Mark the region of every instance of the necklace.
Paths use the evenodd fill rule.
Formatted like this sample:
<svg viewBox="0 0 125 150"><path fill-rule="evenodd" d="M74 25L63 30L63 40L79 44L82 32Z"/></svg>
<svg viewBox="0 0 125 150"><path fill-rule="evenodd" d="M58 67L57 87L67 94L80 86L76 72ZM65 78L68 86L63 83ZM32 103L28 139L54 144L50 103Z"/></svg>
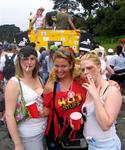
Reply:
<svg viewBox="0 0 125 150"><path fill-rule="evenodd" d="M74 91L70 90L71 91L68 91L67 95L69 98L73 98L75 95Z"/></svg>
<svg viewBox="0 0 125 150"><path fill-rule="evenodd" d="M68 88L66 87L61 83L61 87L62 87L64 91L67 91L67 95L69 98L73 98L75 96L75 92L72 90L73 86L73 80L72 80Z"/></svg>

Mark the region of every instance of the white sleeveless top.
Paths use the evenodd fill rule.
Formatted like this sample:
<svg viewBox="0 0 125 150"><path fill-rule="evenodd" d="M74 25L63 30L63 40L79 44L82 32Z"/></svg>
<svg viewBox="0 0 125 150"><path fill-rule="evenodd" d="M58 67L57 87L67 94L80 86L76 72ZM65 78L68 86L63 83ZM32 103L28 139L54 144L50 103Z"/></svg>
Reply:
<svg viewBox="0 0 125 150"><path fill-rule="evenodd" d="M45 17L41 16L37 18L35 22L35 29L41 29L42 28L43 20L43 18Z"/></svg>
<svg viewBox="0 0 125 150"><path fill-rule="evenodd" d="M112 138L116 133L116 131L114 123L113 124L110 128L109 130L105 131L102 130L98 123L96 119L96 115L94 103L93 101L89 103L84 103L82 107L82 112L84 116L85 114L86 118L86 122L84 122L84 127L83 134L87 140L87 138L92 138L92 137L96 139L97 140L104 140ZM104 97L100 97L101 102L104 103L103 98ZM86 107L86 112L87 113L83 112L83 108Z"/></svg>
<svg viewBox="0 0 125 150"><path fill-rule="evenodd" d="M18 125L18 127L19 133L21 137L28 137L35 136L40 134L44 134L44 132L46 128L47 121L47 117L43 117L45 118L32 119L32 118L25 121ZM32 89L26 85L26 84L21 81L20 81L22 88L24 98L26 102L27 103L35 100L38 103L36 104L42 108L43 106L43 104L42 97L39 95ZM18 79L16 77L12 77L11 80L15 80L13 81L18 82ZM22 99L21 98L21 95L19 95L18 100ZM41 96L42 94L43 90L42 92L41 90Z"/></svg>

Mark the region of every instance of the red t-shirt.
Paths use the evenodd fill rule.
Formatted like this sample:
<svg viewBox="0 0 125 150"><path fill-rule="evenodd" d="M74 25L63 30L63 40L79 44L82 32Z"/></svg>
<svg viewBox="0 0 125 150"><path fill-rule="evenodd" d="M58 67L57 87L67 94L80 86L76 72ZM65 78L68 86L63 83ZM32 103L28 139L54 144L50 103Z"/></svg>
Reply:
<svg viewBox="0 0 125 150"><path fill-rule="evenodd" d="M48 93L44 95L43 94L44 100L44 106L50 108L50 114L48 119L48 123L46 131L46 134L48 134L50 126L52 119L53 116L54 118L54 122L55 134L56 138L61 136L68 126L69 126L70 122L70 115L71 113L76 111L77 112L81 112L81 107L85 100L86 95L86 91L85 88L81 87L81 86L75 79L73 82L72 89L70 91L71 96L69 96L69 91L65 92L63 92L56 90L55 104L54 102L54 104L59 117L63 118L63 126L61 129L59 126L58 119L55 113L54 114L52 110L53 106L53 102L52 98L53 96L53 92ZM73 91L73 95L72 93Z"/></svg>

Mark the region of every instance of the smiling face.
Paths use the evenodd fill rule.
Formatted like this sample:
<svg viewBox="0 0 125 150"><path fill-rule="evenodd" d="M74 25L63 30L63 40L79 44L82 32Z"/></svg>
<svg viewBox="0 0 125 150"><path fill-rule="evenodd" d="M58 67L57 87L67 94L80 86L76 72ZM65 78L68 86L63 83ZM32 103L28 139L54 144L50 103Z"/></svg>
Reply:
<svg viewBox="0 0 125 150"><path fill-rule="evenodd" d="M30 56L22 58L21 57L20 63L23 71L26 72L32 72L34 69L36 65L36 60L37 60L36 56L32 55L30 55Z"/></svg>
<svg viewBox="0 0 125 150"><path fill-rule="evenodd" d="M68 76L71 76L72 63L71 65L66 59L62 58L56 58L54 61L54 67L57 77L60 79L64 78Z"/></svg>

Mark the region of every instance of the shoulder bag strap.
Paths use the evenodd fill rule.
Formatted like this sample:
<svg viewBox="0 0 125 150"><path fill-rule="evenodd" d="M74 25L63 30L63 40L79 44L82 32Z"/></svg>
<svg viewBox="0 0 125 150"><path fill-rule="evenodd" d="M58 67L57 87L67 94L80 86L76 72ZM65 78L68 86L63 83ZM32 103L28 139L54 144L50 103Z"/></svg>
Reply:
<svg viewBox="0 0 125 150"><path fill-rule="evenodd" d="M20 79L21 78L17 77L19 84L20 90L21 98L25 103L25 100L23 94L22 87L20 81Z"/></svg>
<svg viewBox="0 0 125 150"><path fill-rule="evenodd" d="M53 102L53 110L55 113L57 117L57 119L59 123L60 127L62 127L62 125L63 125L61 120L60 119L59 115L55 107L55 103L56 93L57 83L59 82L55 81L54 83L53 96L52 100Z"/></svg>
<svg viewBox="0 0 125 150"><path fill-rule="evenodd" d="M53 110L57 110L55 108L55 104L56 92L57 85L57 81L54 82L53 95L52 99L53 103Z"/></svg>

